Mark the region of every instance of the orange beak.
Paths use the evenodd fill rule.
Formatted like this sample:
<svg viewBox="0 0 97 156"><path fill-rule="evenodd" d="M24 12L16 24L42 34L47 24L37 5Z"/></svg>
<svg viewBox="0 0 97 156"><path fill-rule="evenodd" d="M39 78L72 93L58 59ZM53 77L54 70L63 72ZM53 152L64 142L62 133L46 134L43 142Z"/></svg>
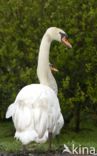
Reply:
<svg viewBox="0 0 97 156"><path fill-rule="evenodd" d="M67 47L72 48L72 46L69 41L68 41L66 37L64 37L63 36L62 41Z"/></svg>
<svg viewBox="0 0 97 156"><path fill-rule="evenodd" d="M58 72L59 70L52 65L54 64L49 63L49 64L51 71Z"/></svg>
<svg viewBox="0 0 97 156"><path fill-rule="evenodd" d="M50 67L52 71L56 72L60 71L58 69L54 67Z"/></svg>

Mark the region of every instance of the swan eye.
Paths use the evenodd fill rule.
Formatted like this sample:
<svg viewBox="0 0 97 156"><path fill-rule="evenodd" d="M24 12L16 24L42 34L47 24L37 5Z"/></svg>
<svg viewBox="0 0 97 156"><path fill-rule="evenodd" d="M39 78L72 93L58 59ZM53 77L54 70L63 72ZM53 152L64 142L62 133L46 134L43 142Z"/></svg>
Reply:
<svg viewBox="0 0 97 156"><path fill-rule="evenodd" d="M64 39L64 36L67 40L68 39L68 35L65 33L59 32L59 33L61 36L61 41L63 37Z"/></svg>

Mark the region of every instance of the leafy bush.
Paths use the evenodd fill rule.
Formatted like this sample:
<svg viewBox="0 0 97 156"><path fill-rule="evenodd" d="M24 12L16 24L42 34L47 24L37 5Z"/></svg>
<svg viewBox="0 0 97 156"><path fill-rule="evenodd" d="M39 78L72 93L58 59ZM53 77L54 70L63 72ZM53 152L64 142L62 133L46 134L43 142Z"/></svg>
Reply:
<svg viewBox="0 0 97 156"><path fill-rule="evenodd" d="M73 1L67 0L56 1L52 0L32 0L12 0L14 1L9 0L6 2L5 0L1 0L0 3L0 75L0 92L1 90L0 99L0 118L4 120L4 115L7 108L9 104L13 102L19 90L25 85L32 83L36 83L37 81L36 71L38 51L41 38L47 28L51 26L56 26L61 28L65 30L68 34L74 49L70 50L66 48L58 43L53 43L52 46L50 56L50 61L56 65L60 69L60 73L55 76L57 80L59 88L59 96L62 110L64 117L66 121L72 122L72 118L75 118L75 127L80 122L81 112L90 113L91 116L97 112L97 105L96 107L97 99L97 72L96 74L97 66L97 21L96 23L97 15L97 11L96 7L97 3L95 0L88 1L88 0L83 1L71 0ZM97 121L97 115L95 119ZM76 122L77 117L78 121Z"/></svg>

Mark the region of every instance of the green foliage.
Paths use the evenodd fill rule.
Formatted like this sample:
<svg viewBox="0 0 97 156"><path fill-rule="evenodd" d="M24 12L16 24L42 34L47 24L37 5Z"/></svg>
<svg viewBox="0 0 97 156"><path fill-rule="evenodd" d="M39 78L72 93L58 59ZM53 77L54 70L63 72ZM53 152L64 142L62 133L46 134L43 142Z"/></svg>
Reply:
<svg viewBox="0 0 97 156"><path fill-rule="evenodd" d="M5 112L9 104L13 102L19 90L24 86L28 84L37 82L36 70L37 64L38 51L41 38L46 29L51 26L56 26L61 28L66 31L74 48L68 49L58 43L53 43L51 48L50 61L56 65L61 72L55 75L57 80L59 88L59 96L62 110L64 118L68 118L72 115L73 118L75 118L75 114L77 103L80 103L81 107L81 112L86 114L90 113L91 115L97 113L97 105L96 107L97 99L97 76L96 72L97 68L97 30L96 32L97 24L97 8L96 10L97 2L94 0L87 0L83 1L71 0L63 0L59 1L49 0L48 1L44 0L27 0L29 1L23 0L1 0L0 3L0 75L0 92L1 90L0 99L0 118L4 120ZM72 118L69 120L72 121Z"/></svg>

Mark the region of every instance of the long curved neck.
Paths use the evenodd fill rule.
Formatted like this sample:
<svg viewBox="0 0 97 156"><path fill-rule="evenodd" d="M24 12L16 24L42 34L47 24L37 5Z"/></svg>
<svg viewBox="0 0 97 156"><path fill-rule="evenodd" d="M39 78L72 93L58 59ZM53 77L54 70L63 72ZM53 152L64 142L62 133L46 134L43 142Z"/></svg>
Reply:
<svg viewBox="0 0 97 156"><path fill-rule="evenodd" d="M53 89L56 93L57 95L57 85L55 80L51 72L49 65L49 58L50 46L52 41L47 34L45 34L42 39L39 52L38 61L37 72L38 78L41 84L47 85L48 86Z"/></svg>

